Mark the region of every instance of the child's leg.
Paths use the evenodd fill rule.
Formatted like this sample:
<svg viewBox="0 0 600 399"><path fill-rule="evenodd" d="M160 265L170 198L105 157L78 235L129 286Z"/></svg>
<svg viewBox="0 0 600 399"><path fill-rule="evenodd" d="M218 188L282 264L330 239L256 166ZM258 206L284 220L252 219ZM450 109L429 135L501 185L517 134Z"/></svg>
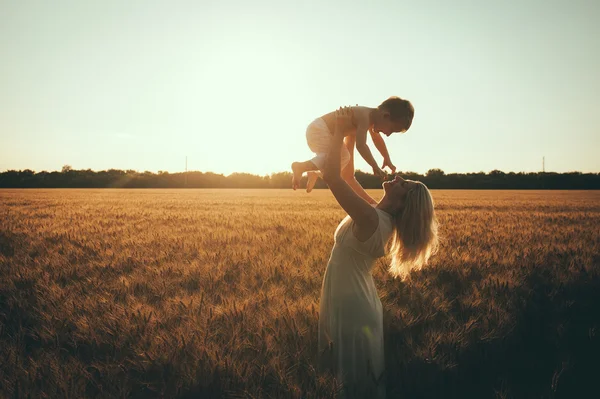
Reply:
<svg viewBox="0 0 600 399"><path fill-rule="evenodd" d="M319 171L308 171L307 174L307 183L306 192L309 193L312 191L319 177L323 178L322 177L322 173Z"/></svg>
<svg viewBox="0 0 600 399"><path fill-rule="evenodd" d="M292 181L292 187L295 191L299 187L302 176L304 172L319 170L317 166L313 162L309 160L304 162L296 162L292 163L293 178ZM313 185L314 187L314 182Z"/></svg>
<svg viewBox="0 0 600 399"><path fill-rule="evenodd" d="M313 189L319 177L323 178L321 170L325 162L326 154L322 153L319 153L311 160L303 162L294 162L292 165L292 169L294 173L292 184L293 189L296 190L299 186L301 177L304 172L307 172L307 185L306 190L309 194ZM349 162L350 158L350 154L347 148L344 146L341 150L341 169L344 169Z"/></svg>
<svg viewBox="0 0 600 399"><path fill-rule="evenodd" d="M332 135L323 119L317 118L307 127L306 134L307 143L311 151L315 152L315 156L310 160L305 162L292 164L292 168L294 172L293 187L295 189L299 186L299 182L303 172L307 172L308 181L307 182L307 192L311 192L317 180L321 175L319 171L323 168L329 148Z"/></svg>

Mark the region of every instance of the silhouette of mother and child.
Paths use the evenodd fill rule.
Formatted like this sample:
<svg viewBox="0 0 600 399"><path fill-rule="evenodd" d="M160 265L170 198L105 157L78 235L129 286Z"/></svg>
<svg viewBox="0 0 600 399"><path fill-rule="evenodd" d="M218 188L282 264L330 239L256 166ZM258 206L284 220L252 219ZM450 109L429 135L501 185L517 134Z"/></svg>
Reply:
<svg viewBox="0 0 600 399"><path fill-rule="evenodd" d="M334 244L326 269L321 290L318 332L319 364L321 370L332 370L342 385L342 397L385 398L385 371L383 317L382 306L370 271L376 260L387 255L390 259L389 273L395 277L406 277L412 269L420 269L437 249L437 223L431 194L423 183L404 179L399 176L382 184L384 195L379 201L374 200L355 179L353 155L355 143L358 151L373 168L375 175L386 176L374 160L366 144L367 131L372 135L374 144L384 157L384 166L396 172L380 134L388 136L395 132L405 132L411 125L415 110L409 101L392 96L376 108L362 107L344 107L318 118L308 126L306 135L309 146L316 155L312 160L292 163L294 175L292 186L296 189L304 172L308 173L307 192L311 190L319 176L326 182L338 203L348 214L337 226L334 236Z"/></svg>

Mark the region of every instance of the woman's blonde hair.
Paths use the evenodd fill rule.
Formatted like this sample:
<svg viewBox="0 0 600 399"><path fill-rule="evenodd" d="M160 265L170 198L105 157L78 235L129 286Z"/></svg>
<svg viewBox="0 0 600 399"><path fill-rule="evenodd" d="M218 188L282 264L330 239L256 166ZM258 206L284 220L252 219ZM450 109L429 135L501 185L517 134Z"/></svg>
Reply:
<svg viewBox="0 0 600 399"><path fill-rule="evenodd" d="M390 241L389 254L391 261L389 272L395 277L408 277L411 270L418 270L428 263L429 257L437 251L438 245L438 225L435 213L433 200L429 191L423 183L416 181L417 185L406 194L403 207L395 217L394 232Z"/></svg>

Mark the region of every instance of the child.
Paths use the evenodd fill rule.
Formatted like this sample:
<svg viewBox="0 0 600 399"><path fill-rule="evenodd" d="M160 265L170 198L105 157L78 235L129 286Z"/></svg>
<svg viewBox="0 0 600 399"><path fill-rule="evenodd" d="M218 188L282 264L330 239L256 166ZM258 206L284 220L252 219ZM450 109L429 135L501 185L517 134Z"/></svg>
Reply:
<svg viewBox="0 0 600 399"><path fill-rule="evenodd" d="M394 173L396 168L392 163L385 143L380 134L382 133L389 137L394 132L404 133L410 128L414 114L414 108L409 101L396 97L390 97L376 108L372 108L360 106L350 107L353 115L352 120L352 127L344 133L346 146L342 147L341 160L342 172L349 162L354 143L359 153L372 168L375 175L383 177L387 174L381 169L387 166ZM311 192L323 166L329 147L331 138L335 128L336 118L334 111L314 120L307 128L306 136L309 147L316 155L313 159L303 162L296 162L292 163L293 176L292 187L295 191L299 186L300 180L304 172L307 172L307 192ZM384 159L382 167L378 166L367 144L367 132L369 132L376 147ZM354 176L354 170L352 170L350 175ZM350 176L348 171L344 176Z"/></svg>

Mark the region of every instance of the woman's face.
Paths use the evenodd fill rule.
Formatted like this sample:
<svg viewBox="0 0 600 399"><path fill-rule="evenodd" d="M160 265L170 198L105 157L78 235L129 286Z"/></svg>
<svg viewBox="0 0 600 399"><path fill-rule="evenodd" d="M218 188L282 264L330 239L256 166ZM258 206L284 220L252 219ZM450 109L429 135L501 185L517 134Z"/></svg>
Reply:
<svg viewBox="0 0 600 399"><path fill-rule="evenodd" d="M385 195L394 202L398 202L403 203L407 193L416 187L418 183L414 181L410 180L406 180L401 177L397 175L393 180L384 182L382 185L384 190Z"/></svg>

